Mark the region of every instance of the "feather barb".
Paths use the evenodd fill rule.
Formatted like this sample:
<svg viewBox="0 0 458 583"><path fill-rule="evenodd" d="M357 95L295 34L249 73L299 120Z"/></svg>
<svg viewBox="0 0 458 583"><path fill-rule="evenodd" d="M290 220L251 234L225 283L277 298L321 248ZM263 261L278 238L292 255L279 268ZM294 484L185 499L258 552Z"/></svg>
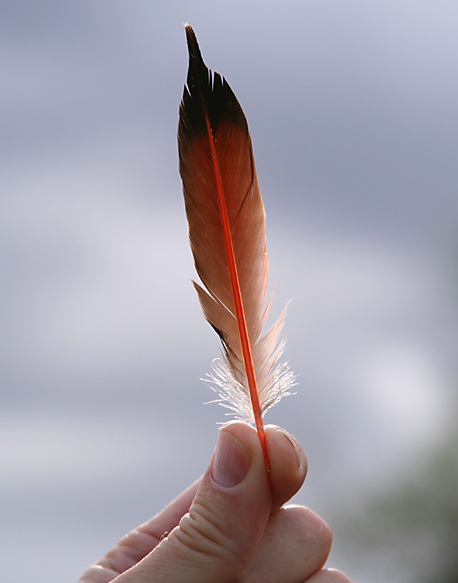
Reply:
<svg viewBox="0 0 458 583"><path fill-rule="evenodd" d="M270 471L270 464L268 455L264 428L252 355L248 334L235 258L229 222L224 193L213 134L207 112L204 104L204 113L210 146L213 166L215 175L217 194L223 229L226 253L235 307L237 321L246 375L249 388L255 422L262 447L267 471Z"/></svg>
<svg viewBox="0 0 458 583"><path fill-rule="evenodd" d="M265 214L256 174L248 125L240 105L227 82L217 73L212 75L203 61L194 31L186 24L186 32L189 55L189 69L179 113L178 141L180 173L182 180L190 243L196 269L203 286L194 283L205 317L221 338L224 359L215 366L215 375L210 377L223 405L241 417L255 422L263 450L266 468L270 468L262 417L264 411L286 394L293 383L293 377L286 366L276 364L283 347L278 341L283 322L284 311L264 336L260 336L271 300L266 303L267 276L268 272L265 232Z"/></svg>

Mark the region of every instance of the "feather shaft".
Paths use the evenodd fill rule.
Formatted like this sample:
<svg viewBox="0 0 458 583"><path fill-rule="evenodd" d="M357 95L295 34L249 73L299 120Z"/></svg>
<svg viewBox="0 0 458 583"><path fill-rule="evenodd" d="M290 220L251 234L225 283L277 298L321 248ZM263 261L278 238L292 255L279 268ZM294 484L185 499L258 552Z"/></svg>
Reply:
<svg viewBox="0 0 458 583"><path fill-rule="evenodd" d="M286 366L276 364L284 346L278 342L285 311L262 337L261 333L270 305L272 295L266 304L266 295L268 270L265 231L265 214L256 174L250 136L246 119L238 101L225 79L217 73L212 74L203 61L194 31L185 24L189 55L188 77L180 107L178 133L179 165L182 180L190 243L196 269L202 284L194 283L205 317L220 337L224 358L214 366L214 375L209 379L220 396L219 401L240 417L255 422L263 450L266 468L270 469L262 416L264 412L284 395L288 394L294 378Z"/></svg>
<svg viewBox="0 0 458 583"><path fill-rule="evenodd" d="M267 449L265 434L252 355L247 328L235 258L224 192L213 135L207 111L204 104L205 118L210 146L213 166L215 174L219 208L222 222L225 246L234 300L237 321L244 363L256 427L262 446L266 468L269 473L270 465Z"/></svg>

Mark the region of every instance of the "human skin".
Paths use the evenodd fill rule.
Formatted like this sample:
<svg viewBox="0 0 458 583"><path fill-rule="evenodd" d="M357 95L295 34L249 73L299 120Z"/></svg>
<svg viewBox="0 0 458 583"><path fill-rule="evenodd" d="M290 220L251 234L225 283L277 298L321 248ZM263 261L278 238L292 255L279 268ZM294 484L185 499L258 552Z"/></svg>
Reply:
<svg viewBox="0 0 458 583"><path fill-rule="evenodd" d="M271 470L267 475L262 449L256 431L246 423L232 422L222 427L219 433L216 448L205 474L154 517L128 534L112 549L84 572L78 583L345 583L352 583L350 579L340 571L322 568L328 556L332 538L330 529L323 519L304 506L284 505L301 487L307 472L306 455L296 440L278 426L266 426L266 438Z"/></svg>

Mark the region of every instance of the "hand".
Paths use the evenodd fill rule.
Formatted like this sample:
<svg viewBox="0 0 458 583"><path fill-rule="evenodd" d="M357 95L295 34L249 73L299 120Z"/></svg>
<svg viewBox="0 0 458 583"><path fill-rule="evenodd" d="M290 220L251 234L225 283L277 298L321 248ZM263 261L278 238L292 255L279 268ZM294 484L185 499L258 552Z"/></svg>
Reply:
<svg viewBox="0 0 458 583"><path fill-rule="evenodd" d="M125 536L117 545L81 576L79 583L243 583L258 581L265 583L353 583L345 574L335 570L321 570L330 551L331 533L326 523L309 509L299 506L282 507L300 488L305 478L307 467L305 454L297 442L279 427L266 426L266 437L271 467L270 478L265 470L263 454L256 431L249 425L234 421L220 430L214 455L204 475L152 519Z"/></svg>

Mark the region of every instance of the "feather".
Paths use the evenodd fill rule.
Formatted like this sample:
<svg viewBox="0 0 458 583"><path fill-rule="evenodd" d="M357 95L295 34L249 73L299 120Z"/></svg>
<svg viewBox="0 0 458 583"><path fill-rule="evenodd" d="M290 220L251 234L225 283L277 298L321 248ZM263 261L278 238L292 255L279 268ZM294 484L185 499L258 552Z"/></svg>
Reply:
<svg viewBox="0 0 458 583"><path fill-rule="evenodd" d="M190 243L196 270L203 285L194 283L205 317L220 337L224 357L216 361L213 375L209 375L221 403L242 419L255 422L265 455L266 467L269 468L262 417L263 413L289 391L295 379L286 365L276 364L284 346L279 341L285 310L262 338L261 332L267 316L272 296L266 304L268 268L265 231L265 213L257 179L250 136L246 119L241 107L226 80L208 70L202 58L194 31L189 25L185 25L189 55L189 68L179 113L178 141L180 173L182 180Z"/></svg>

